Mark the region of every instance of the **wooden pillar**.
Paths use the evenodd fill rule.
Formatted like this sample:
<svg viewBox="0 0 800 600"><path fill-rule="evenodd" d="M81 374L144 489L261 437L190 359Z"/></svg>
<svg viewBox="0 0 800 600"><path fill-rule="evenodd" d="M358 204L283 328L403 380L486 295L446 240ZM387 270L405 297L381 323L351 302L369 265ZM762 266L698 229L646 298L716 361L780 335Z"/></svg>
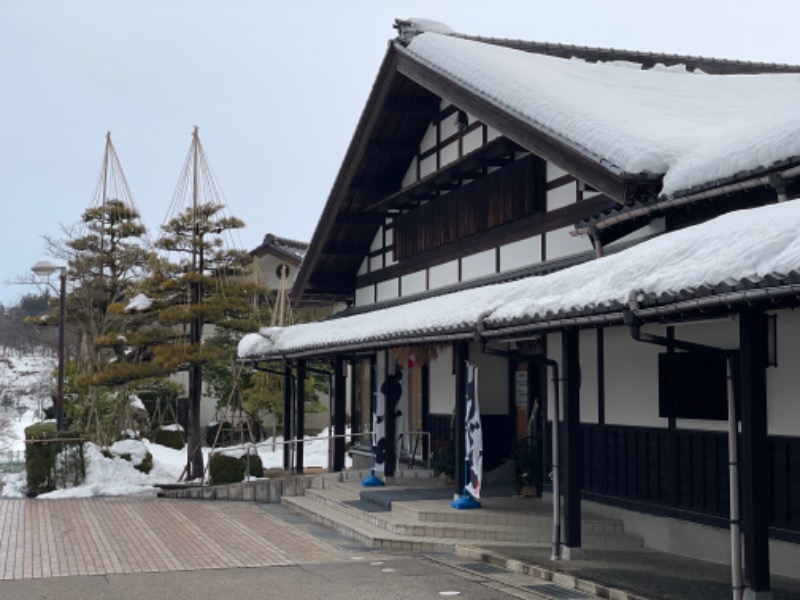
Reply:
<svg viewBox="0 0 800 600"><path fill-rule="evenodd" d="M580 511L581 485L580 394L579 330L571 330L562 332L562 367L563 389L563 426L562 449L564 512L564 549L563 558L570 559L570 553L574 559L575 550L581 548L581 515Z"/></svg>
<svg viewBox="0 0 800 600"><path fill-rule="evenodd" d="M345 465L345 438L340 436L344 436L345 432L346 410L346 384L347 380L345 374L346 363L341 356L336 356L334 363L334 429L333 433L337 436L333 442L333 471L338 472L343 470Z"/></svg>
<svg viewBox="0 0 800 600"><path fill-rule="evenodd" d="M454 371L456 379L455 392L455 460L455 482L457 495L463 493L467 482L464 466L465 458L465 445L466 393L467 363L469 356L468 342L459 342L454 345Z"/></svg>
<svg viewBox="0 0 800 600"><path fill-rule="evenodd" d="M297 363L297 369L296 418L296 439L302 440L304 436L305 424L304 415L305 393L306 363L306 359L299 359ZM296 473L301 474L304 472L304 445L301 440L296 445Z"/></svg>
<svg viewBox="0 0 800 600"><path fill-rule="evenodd" d="M386 461L384 468L384 473L386 477L394 477L397 463L397 421L396 417L397 405L397 395L394 389L396 379L397 367L395 360L385 350L385 367L384 382L382 387L385 397L385 431L387 444Z"/></svg>
<svg viewBox="0 0 800 600"><path fill-rule="evenodd" d="M745 578L751 591L758 595L770 591L770 567L768 534L771 498L768 478L769 466L769 453L767 429L767 391L766 378L767 352L766 317L762 311L746 310L740 313L740 355L739 372L741 412L741 441L739 461L740 466L742 531L744 535L744 556Z"/></svg>
<svg viewBox="0 0 800 600"><path fill-rule="evenodd" d="M284 403L283 426L283 433L284 441L289 441L292 437L292 421L293 417L292 404L293 393L292 392L292 370L290 365L287 361L284 366ZM283 448L283 467L286 472L291 471L292 467L291 454L291 448L289 444L284 443Z"/></svg>
<svg viewBox="0 0 800 600"><path fill-rule="evenodd" d="M421 377L422 381L421 385L422 389L421 391L422 395L421 405L422 425L423 431L430 432L430 381L429 364L421 365ZM423 460L428 460L430 450L429 443L429 437L423 436L421 445L422 447L422 456Z"/></svg>

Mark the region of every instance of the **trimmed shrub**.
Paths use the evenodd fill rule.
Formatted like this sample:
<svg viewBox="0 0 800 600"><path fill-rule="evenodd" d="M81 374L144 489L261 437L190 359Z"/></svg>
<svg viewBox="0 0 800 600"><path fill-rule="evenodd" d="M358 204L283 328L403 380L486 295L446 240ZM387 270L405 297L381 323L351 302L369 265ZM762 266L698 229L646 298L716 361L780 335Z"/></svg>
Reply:
<svg viewBox="0 0 800 600"><path fill-rule="evenodd" d="M146 454L144 459L137 465L134 467L139 471L145 474L149 474L153 467L153 457L149 450Z"/></svg>
<svg viewBox="0 0 800 600"><path fill-rule="evenodd" d="M260 478L264 476L264 472L263 463L260 457L257 453L251 453L249 456L249 464L248 461L248 455L246 454L240 458L244 466L245 471L248 476ZM249 471L248 468L248 463L249 465Z"/></svg>
<svg viewBox="0 0 800 600"><path fill-rule="evenodd" d="M164 429L160 428L155 430L154 439L154 443L178 450L181 450L185 444L185 434L182 430L174 429Z"/></svg>
<svg viewBox="0 0 800 600"><path fill-rule="evenodd" d="M57 489L57 487L71 487L84 482L86 471L83 442L78 433L71 431L57 431L55 423L36 423L25 430L26 441L27 439L25 461L27 480L27 492L30 497ZM64 442L58 440L70 440Z"/></svg>
<svg viewBox="0 0 800 600"><path fill-rule="evenodd" d="M240 482L244 480L245 472L245 464L242 459L230 456L220 453L216 453L211 456L209 467L211 484L218 485Z"/></svg>
<svg viewBox="0 0 800 600"><path fill-rule="evenodd" d="M147 451L144 457L139 464L134 464L134 468L142 473L147 474L153 469L153 458L151 453ZM131 462L133 461L131 454L126 452L118 455L118 457L126 461ZM103 449L103 455L108 458L112 458L116 455L112 452Z"/></svg>

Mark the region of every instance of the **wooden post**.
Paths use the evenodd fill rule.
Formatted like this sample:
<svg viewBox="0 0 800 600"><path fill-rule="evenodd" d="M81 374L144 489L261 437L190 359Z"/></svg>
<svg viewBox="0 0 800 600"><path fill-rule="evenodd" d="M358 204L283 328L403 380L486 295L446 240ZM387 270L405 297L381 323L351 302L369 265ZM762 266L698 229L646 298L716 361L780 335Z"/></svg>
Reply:
<svg viewBox="0 0 800 600"><path fill-rule="evenodd" d="M455 375L456 379L455 394L455 421L454 425L455 431L455 494L463 494L467 481L464 467L466 436L465 431L466 409L466 392L467 362L469 358L469 347L467 342L457 342L454 346Z"/></svg>
<svg viewBox="0 0 800 600"><path fill-rule="evenodd" d="M580 394L579 330L562 331L562 364L564 419L563 428L562 449L564 512L564 547L562 553L564 559L575 558L575 551L581 548L581 514L580 510L581 494Z"/></svg>
<svg viewBox="0 0 800 600"><path fill-rule="evenodd" d="M346 364L342 357L339 355L335 357L334 366L334 395L334 435L341 436L345 435L346 391L346 379L344 371ZM345 437L337 437L333 440L333 471L338 472L344 470L345 456Z"/></svg>
<svg viewBox="0 0 800 600"><path fill-rule="evenodd" d="M740 313L740 365L739 372L741 411L740 477L742 494L741 513L744 542L745 576L751 591L758 594L770 591L769 520L771 499L768 476L769 470L769 451L767 429L767 413L766 354L767 350L766 319L763 312L755 310L745 310Z"/></svg>
<svg viewBox="0 0 800 600"><path fill-rule="evenodd" d="M306 367L306 359L299 359L297 363L297 369L296 418L296 430L295 435L298 440L303 440L305 427L304 416L305 391ZM302 474L304 470L304 446L302 441L299 441L296 445L296 456L295 460L296 466L296 473Z"/></svg>
<svg viewBox="0 0 800 600"><path fill-rule="evenodd" d="M283 426L283 432L284 442L286 442L292 438L292 420L293 416L292 405L292 370L290 364L286 362L284 368L284 403ZM291 449L290 444L284 443L283 447L283 469L288 472L292 470Z"/></svg>

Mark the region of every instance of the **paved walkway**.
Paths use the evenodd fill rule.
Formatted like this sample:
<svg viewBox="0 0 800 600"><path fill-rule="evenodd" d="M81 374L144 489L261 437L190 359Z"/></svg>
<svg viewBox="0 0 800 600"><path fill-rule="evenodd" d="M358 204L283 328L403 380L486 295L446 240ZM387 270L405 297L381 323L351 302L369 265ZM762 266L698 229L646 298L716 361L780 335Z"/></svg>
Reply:
<svg viewBox="0 0 800 600"><path fill-rule="evenodd" d="M336 549L272 516L254 504L219 502L172 502L154 499L104 498L68 500L22 500L0 499L0 580L43 578L79 575L120 574L226 568L280 566L327 561L345 560Z"/></svg>

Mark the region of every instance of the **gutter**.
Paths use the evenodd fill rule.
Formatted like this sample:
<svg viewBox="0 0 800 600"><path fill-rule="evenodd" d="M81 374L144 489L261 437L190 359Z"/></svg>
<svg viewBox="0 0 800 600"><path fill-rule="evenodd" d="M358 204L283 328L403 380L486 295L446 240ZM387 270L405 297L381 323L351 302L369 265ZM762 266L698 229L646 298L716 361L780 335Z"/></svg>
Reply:
<svg viewBox="0 0 800 600"><path fill-rule="evenodd" d="M651 204L615 214L591 224L576 229L569 233L573 236L592 234L597 230L605 229L616 224L666 209L678 207L698 201L726 194L746 191L761 186L769 186L775 188L778 195L778 202L787 200L785 189L784 180L800 175L800 165L783 171L776 171L744 181L724 185L703 191L675 198L659 200Z"/></svg>

